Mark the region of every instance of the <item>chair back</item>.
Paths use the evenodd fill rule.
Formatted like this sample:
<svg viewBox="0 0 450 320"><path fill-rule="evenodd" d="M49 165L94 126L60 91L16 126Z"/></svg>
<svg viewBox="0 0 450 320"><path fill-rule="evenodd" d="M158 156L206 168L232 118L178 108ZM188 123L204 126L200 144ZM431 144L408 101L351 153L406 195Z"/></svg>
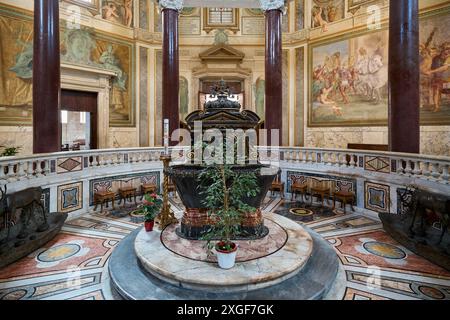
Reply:
<svg viewBox="0 0 450 320"><path fill-rule="evenodd" d="M338 192L347 192L349 193L354 192L353 187L353 183L349 181L338 181L340 180L336 181L335 191Z"/></svg>
<svg viewBox="0 0 450 320"><path fill-rule="evenodd" d="M331 190L331 181L329 180L324 180L313 178L310 179L309 188L310 190L314 188L317 189L325 189L325 188L329 189L330 192Z"/></svg>

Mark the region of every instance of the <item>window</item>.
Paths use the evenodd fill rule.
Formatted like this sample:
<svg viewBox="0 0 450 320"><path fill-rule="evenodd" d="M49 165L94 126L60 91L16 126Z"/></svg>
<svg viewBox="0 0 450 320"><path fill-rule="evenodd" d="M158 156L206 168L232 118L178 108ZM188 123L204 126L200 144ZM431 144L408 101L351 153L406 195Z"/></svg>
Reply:
<svg viewBox="0 0 450 320"><path fill-rule="evenodd" d="M204 11L204 24L203 29L208 33L212 30L221 28L230 30L234 32L239 31L239 10L231 8L205 8Z"/></svg>

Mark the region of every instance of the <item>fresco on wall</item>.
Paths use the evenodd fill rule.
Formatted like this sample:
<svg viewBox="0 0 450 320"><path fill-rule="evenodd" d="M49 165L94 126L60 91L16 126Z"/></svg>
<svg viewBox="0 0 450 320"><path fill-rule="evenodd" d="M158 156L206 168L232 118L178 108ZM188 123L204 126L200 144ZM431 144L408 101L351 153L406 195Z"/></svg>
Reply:
<svg viewBox="0 0 450 320"><path fill-rule="evenodd" d="M295 146L304 146L304 48L300 47L295 50L296 58L296 83L295 106L295 119L294 128L295 132L294 143Z"/></svg>
<svg viewBox="0 0 450 320"><path fill-rule="evenodd" d="M180 116L180 121L184 121L189 112L189 86L188 81L185 77L181 76L179 82L179 87L180 95L179 93L180 100L179 104Z"/></svg>
<svg viewBox="0 0 450 320"><path fill-rule="evenodd" d="M32 117L32 88L33 32L33 25L32 20L6 16L0 16L0 28L1 32L0 41L0 125L30 125Z"/></svg>
<svg viewBox="0 0 450 320"><path fill-rule="evenodd" d="M265 118L265 80L261 77L259 77L256 81L255 86L254 84L255 100L256 112L261 119L264 120Z"/></svg>
<svg viewBox="0 0 450 320"><path fill-rule="evenodd" d="M110 100L110 126L134 126L133 88L132 79L133 68L131 61L133 54L133 50L131 45L127 43L93 31L92 29L67 29L62 31L61 40L61 60L65 62L92 66L112 71L117 75L113 79Z"/></svg>
<svg viewBox="0 0 450 320"><path fill-rule="evenodd" d="M421 120L422 124L450 124L450 34L449 30L450 22L450 13L445 14L422 19L420 23L420 55L421 63L420 67L421 77Z"/></svg>
<svg viewBox="0 0 450 320"><path fill-rule="evenodd" d="M155 100L156 105L155 118L155 127L154 136L155 140L154 142L155 146L161 146L163 137L162 135L163 127L162 121L163 123L162 100L162 50L155 50L155 71L156 69L155 78L156 93Z"/></svg>
<svg viewBox="0 0 450 320"><path fill-rule="evenodd" d="M122 24L129 27L132 27L133 19L133 0L102 0L102 18L110 22Z"/></svg>
<svg viewBox="0 0 450 320"><path fill-rule="evenodd" d="M148 29L149 25L148 26L149 14L149 9L148 4L150 3L146 0L139 0L139 27L142 29Z"/></svg>
<svg viewBox="0 0 450 320"><path fill-rule="evenodd" d="M157 5L155 3L154 5L154 32L162 32L162 15Z"/></svg>
<svg viewBox="0 0 450 320"><path fill-rule="evenodd" d="M335 42L316 45L310 51L310 78L309 126L367 126L388 125L388 30L383 30L372 33ZM448 28L450 24L450 14L448 13L421 18L420 23L420 43L421 103L420 107L421 115L421 125L450 125L450 36Z"/></svg>
<svg viewBox="0 0 450 320"><path fill-rule="evenodd" d="M312 0L312 16L311 27L314 28L321 27L324 32L328 31L327 24L343 19L345 16L345 0Z"/></svg>
<svg viewBox="0 0 450 320"><path fill-rule="evenodd" d="M111 126L134 126L133 87L131 82L133 69L131 61L133 54L132 44L95 32L91 29L84 28L80 29L69 29L61 28L61 62L90 66L110 70L116 73L111 91L111 97L110 122ZM31 125L32 113L32 91L33 39L33 24L30 16L0 15L0 28L2 32L0 43L0 125Z"/></svg>
<svg viewBox="0 0 450 320"><path fill-rule="evenodd" d="M295 7L295 11L296 11L295 15L296 19L295 22L296 28L295 26L295 31L298 31L304 29L304 0L296 0Z"/></svg>
<svg viewBox="0 0 450 320"><path fill-rule="evenodd" d="M388 93L387 89L388 79L388 32L384 30L328 44L323 44L312 48L310 54L310 85L309 122L310 126L347 126L382 125L387 124L388 110Z"/></svg>
<svg viewBox="0 0 450 320"><path fill-rule="evenodd" d="M282 145L289 146L290 139L289 134L289 128L291 124L290 118L289 101L289 50L283 50L282 55L282 86L283 90L282 91L282 132L280 133L282 136Z"/></svg>

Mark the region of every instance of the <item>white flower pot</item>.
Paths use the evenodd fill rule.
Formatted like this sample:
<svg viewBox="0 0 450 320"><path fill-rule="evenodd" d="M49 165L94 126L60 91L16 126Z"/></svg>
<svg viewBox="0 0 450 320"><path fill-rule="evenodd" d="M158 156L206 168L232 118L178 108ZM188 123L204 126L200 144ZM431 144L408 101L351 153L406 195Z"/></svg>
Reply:
<svg viewBox="0 0 450 320"><path fill-rule="evenodd" d="M216 248L216 253L218 261L219 267L223 269L230 269L234 267L237 254L237 245L235 250L231 252L224 252L218 251Z"/></svg>

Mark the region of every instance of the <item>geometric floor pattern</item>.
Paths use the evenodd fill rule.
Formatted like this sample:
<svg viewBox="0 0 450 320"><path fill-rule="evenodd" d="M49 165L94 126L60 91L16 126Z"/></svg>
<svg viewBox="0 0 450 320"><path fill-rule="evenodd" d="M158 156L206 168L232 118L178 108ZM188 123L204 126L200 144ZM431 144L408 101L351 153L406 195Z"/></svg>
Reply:
<svg viewBox="0 0 450 320"><path fill-rule="evenodd" d="M264 211L277 213L307 226L318 233L333 246L338 255L347 278L345 293L342 299L349 300L383 300L387 299L402 300L450 300L450 272L416 255L400 245L384 232L378 219L364 214L336 211L281 199L267 197L264 203ZM110 300L119 298L111 291L107 265L110 254L120 241L140 225L132 223L128 217L121 218L115 217L106 211L101 213L91 213L66 223L62 229L61 233L44 247L24 258L0 270L0 300ZM172 208L178 216L183 212L178 198L171 199Z"/></svg>

